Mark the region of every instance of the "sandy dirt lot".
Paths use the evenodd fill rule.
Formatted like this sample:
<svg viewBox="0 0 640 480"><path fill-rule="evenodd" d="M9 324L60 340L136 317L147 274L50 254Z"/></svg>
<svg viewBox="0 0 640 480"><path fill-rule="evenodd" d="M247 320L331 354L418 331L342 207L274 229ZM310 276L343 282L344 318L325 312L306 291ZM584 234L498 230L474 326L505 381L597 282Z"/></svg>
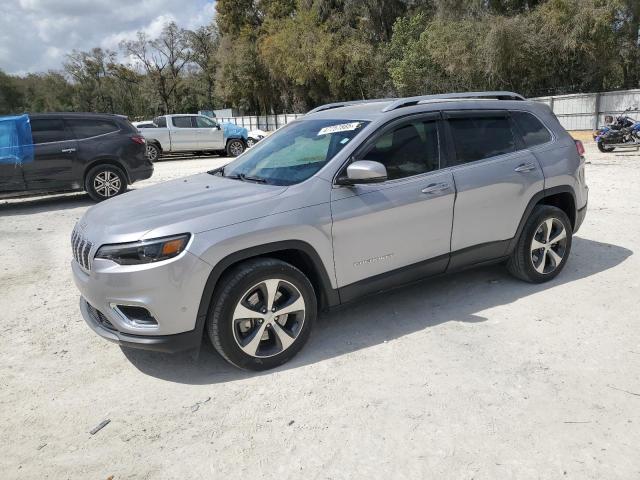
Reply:
<svg viewBox="0 0 640 480"><path fill-rule="evenodd" d="M82 194L0 202L0 468L5 479L147 479L244 478L311 479L625 479L640 478L640 259L640 157L639 153L601 154L588 146L587 180L591 189L588 216L573 245L572 256L563 273L549 284L531 285L514 280L498 265L415 284L356 303L323 316L306 347L290 364L263 374L244 373L224 363L207 342L196 359L192 354L167 355L125 350L94 335L84 323L78 310L78 295L71 278L69 236L74 223L92 203ZM225 160L206 157L158 162L155 176L134 188L212 168ZM107 418L111 422L93 436L89 432Z"/></svg>

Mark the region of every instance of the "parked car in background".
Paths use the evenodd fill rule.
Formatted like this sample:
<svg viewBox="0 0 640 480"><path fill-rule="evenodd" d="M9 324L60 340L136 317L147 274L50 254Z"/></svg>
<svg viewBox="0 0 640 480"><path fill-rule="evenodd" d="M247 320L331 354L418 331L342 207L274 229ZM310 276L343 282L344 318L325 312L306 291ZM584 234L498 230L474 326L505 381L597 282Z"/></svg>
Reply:
<svg viewBox="0 0 640 480"><path fill-rule="evenodd" d="M152 120L148 120L144 121L140 121L132 122L132 125L139 129L150 128L157 128L157 127L153 122Z"/></svg>
<svg viewBox="0 0 640 480"><path fill-rule="evenodd" d="M509 92L483 92L341 103L320 107L282 128L223 168L143 189L88 210L73 231L74 250L73 276L81 295L81 312L90 328L103 338L132 347L170 351L199 346L204 332L224 359L241 368L259 370L275 367L291 359L305 344L320 310L420 278L489 263L504 263L515 277L531 283L550 281L562 271L570 255L573 233L579 229L586 215L588 192L584 172L584 147L566 132L548 106Z"/></svg>
<svg viewBox="0 0 640 480"><path fill-rule="evenodd" d="M85 190L96 202L124 193L130 183L149 178L153 172L153 166L146 156L146 142L135 127L123 116L108 114L81 113L28 114L33 147L33 158L25 162L13 163L0 163L0 196L5 197L41 193Z"/></svg>
<svg viewBox="0 0 640 480"><path fill-rule="evenodd" d="M259 129L255 129L248 132L247 145L247 147L251 147L253 146L258 142L263 139L267 136L267 132L264 131Z"/></svg>
<svg viewBox="0 0 640 480"><path fill-rule="evenodd" d="M247 145L248 133L247 129L231 124L219 124L214 120L203 115L191 114L182 114L178 115L165 115L157 117L152 121L156 128L141 128L142 133L147 141L147 155L151 161L157 160L163 152L212 152L235 157L243 153Z"/></svg>

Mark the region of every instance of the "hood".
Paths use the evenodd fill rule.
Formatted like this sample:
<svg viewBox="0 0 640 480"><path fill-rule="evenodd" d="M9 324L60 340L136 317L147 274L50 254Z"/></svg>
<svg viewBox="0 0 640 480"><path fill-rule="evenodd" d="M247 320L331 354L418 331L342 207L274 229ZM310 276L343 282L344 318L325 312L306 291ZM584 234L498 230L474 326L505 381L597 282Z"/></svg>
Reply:
<svg viewBox="0 0 640 480"><path fill-rule="evenodd" d="M263 201L281 194L287 187L267 185L233 180L204 173L189 177L173 180L156 185L129 192L96 205L87 210L80 223L89 239L106 243L119 243L187 232L196 233L221 227L265 216L265 209L257 209L256 205L264 205Z"/></svg>
<svg viewBox="0 0 640 480"><path fill-rule="evenodd" d="M232 123L222 123L221 125L223 129L223 133L225 138L242 138L246 140L248 137L248 131L246 128L238 126Z"/></svg>

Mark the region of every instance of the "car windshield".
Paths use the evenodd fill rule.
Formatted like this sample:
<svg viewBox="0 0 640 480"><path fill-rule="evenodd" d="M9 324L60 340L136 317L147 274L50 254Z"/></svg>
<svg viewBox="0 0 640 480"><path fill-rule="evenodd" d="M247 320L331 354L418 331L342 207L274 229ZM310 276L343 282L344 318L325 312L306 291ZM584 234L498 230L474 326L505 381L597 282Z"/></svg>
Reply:
<svg viewBox="0 0 640 480"><path fill-rule="evenodd" d="M265 139L249 150L236 160L226 166L221 172L222 176L248 181L253 181L277 185L292 185L310 178L347 145L368 122L364 121L335 119L333 120L304 120L291 123Z"/></svg>

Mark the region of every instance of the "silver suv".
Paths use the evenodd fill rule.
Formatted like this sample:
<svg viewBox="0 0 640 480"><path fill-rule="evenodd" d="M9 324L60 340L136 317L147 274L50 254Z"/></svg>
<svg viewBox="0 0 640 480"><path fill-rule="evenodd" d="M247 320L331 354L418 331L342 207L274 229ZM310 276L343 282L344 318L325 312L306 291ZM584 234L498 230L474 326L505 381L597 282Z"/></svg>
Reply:
<svg viewBox="0 0 640 480"><path fill-rule="evenodd" d="M573 233L580 227L586 212L588 189L585 183L583 149L561 126L548 107L509 92L487 92L339 103L322 106L271 135L224 168L131 192L90 208L73 230L73 276L81 294L80 309L87 323L98 335L126 346L173 352L199 346L205 332L224 359L241 368L263 371L290 360L304 345L321 310L415 279L491 262L504 262L514 276L533 283L551 280L563 269L570 252Z"/></svg>

